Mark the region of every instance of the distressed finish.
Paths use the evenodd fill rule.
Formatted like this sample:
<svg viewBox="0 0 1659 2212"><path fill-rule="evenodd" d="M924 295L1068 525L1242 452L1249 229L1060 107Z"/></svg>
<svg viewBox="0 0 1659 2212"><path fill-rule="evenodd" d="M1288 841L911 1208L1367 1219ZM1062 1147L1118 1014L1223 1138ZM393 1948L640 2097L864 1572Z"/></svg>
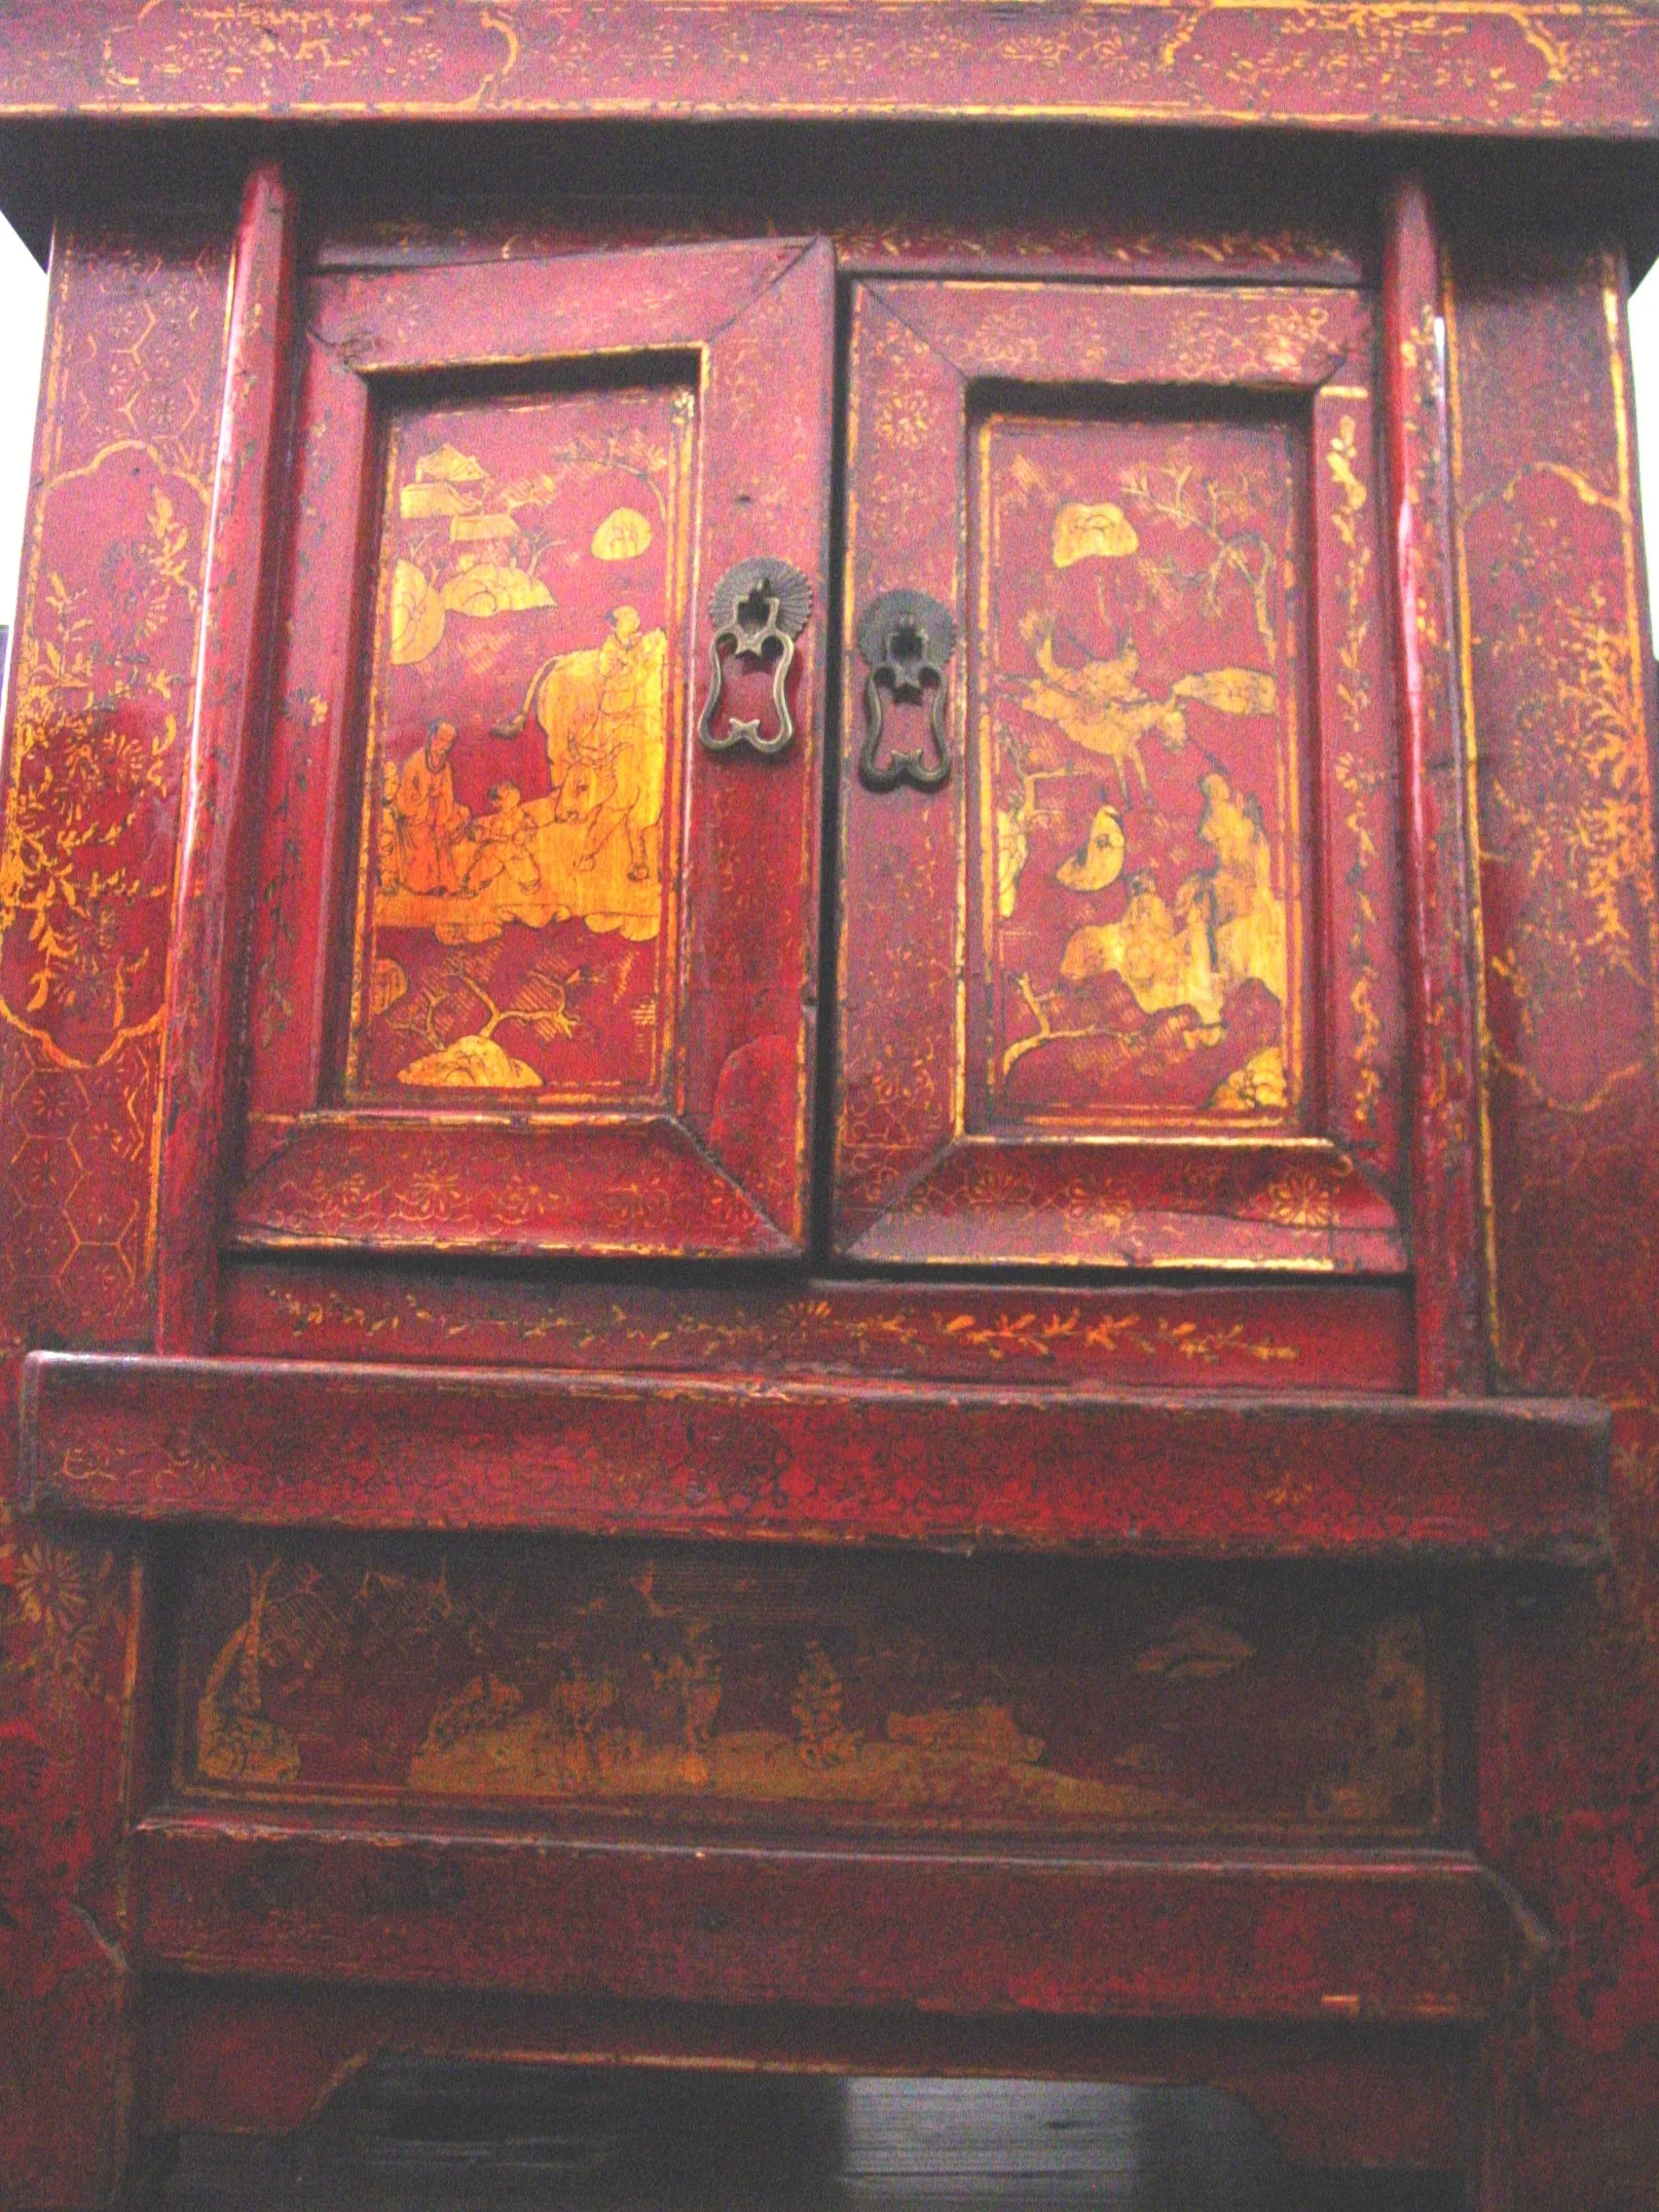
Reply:
<svg viewBox="0 0 1659 2212"><path fill-rule="evenodd" d="M1398 851L1391 811L1369 314L1344 293L905 283L858 286L850 356L847 599L855 611L896 587L928 592L949 610L965 641L940 688L954 771L938 791L872 789L864 765L866 673L849 657L843 672L835 1215L837 1247L865 1261L1221 1267L1395 1273L1405 1263L1394 1191L1400 1070ZM926 706L894 702L883 751L917 750ZM1305 823L1315 791L1327 795L1317 835Z"/></svg>
<svg viewBox="0 0 1659 2212"><path fill-rule="evenodd" d="M1401 710L1401 777L1410 915L1408 966L1412 998L1412 1218L1419 1262L1418 1383L1425 1391L1477 1389L1485 1373L1478 1219L1477 1073L1471 963L1473 931L1464 765L1455 673L1447 403L1438 296L1439 271L1432 214L1421 185L1413 179L1400 187L1389 209L1383 287L1397 668Z"/></svg>
<svg viewBox="0 0 1659 2212"><path fill-rule="evenodd" d="M1659 2038L1658 1826L1652 1779L1659 1692L1654 1593L1659 1524L1654 1161L1659 1124L1653 832L1653 668L1636 505L1631 394L1619 257L1534 243L1458 247L1449 265L1465 696L1473 729L1485 917L1485 1070L1491 1154L1494 1366L1510 1387L1587 1387L1614 1405L1610 1568L1575 1605L1498 1621L1486 1655L1489 1751L1481 1792L1483 1844L1560 1928L1562 1955L1531 2027L1496 2054L1504 2093L1493 2147L1493 2200L1573 2208L1640 2201L1651 2188Z"/></svg>
<svg viewBox="0 0 1659 2212"><path fill-rule="evenodd" d="M220 424L207 539L190 748L180 825L175 910L167 958L171 981L163 1062L162 1143L156 1198L157 1345L164 1352L209 1349L215 1316L227 1096L234 1097L247 878L248 791L264 732L272 616L269 515L276 500L293 312L294 208L278 170L266 166L248 178L234 253Z"/></svg>
<svg viewBox="0 0 1659 2212"><path fill-rule="evenodd" d="M43 401L10 686L0 861L0 1392L6 1413L0 1525L0 2029L4 2200L36 2207L105 2202L122 2173L132 2108L130 1884L127 1835L134 1775L142 1579L138 1550L109 1533L45 1526L15 1510L15 1409L21 1354L31 1342L144 1345L155 1324L156 1187L174 857L201 645L200 617L227 298L229 229L165 227L137 235L93 225L60 232L54 259Z"/></svg>
<svg viewBox="0 0 1659 2212"><path fill-rule="evenodd" d="M176 1796L281 1804L538 1807L647 1827L670 1810L682 1828L719 1834L765 1822L800 1834L969 1832L1080 1837L1131 1834L1425 1842L1456 1839L1466 1755L1451 1624L1398 1578L1310 1585L1293 1613L1259 1577L803 1549L452 1541L441 1548L238 1536L192 1546L176 1593L180 1646L166 1659L169 1781ZM377 1670L397 1693L366 1698L362 1684Z"/></svg>
<svg viewBox="0 0 1659 2212"><path fill-rule="evenodd" d="M287 532L276 719L255 878L246 1139L231 1222L238 1242L646 1255L788 1254L803 1239L814 1042L819 762L831 325L828 249L791 242L644 250L612 265L574 257L515 269L331 276L307 287L293 517ZM728 567L758 554L793 562L817 591L820 617L801 637L791 681L798 738L776 759L689 744L708 676L709 599Z"/></svg>
<svg viewBox="0 0 1659 2212"><path fill-rule="evenodd" d="M1204 1556L1456 1555L1583 1564L1599 1555L1605 1412L1586 1402L1134 1393L834 1382L609 1378L260 1362L146 1360L34 1353L25 1377L23 1483L53 1505L150 1519L212 1517L289 1526L564 1528L581 1531L999 1543Z"/></svg>
<svg viewBox="0 0 1659 2212"><path fill-rule="evenodd" d="M1302 1285L1056 1290L1026 1285L852 1282L833 1278L735 1288L706 1283L630 1284L465 1281L409 1270L394 1276L364 1267L301 1268L264 1263L232 1264L225 1278L218 1349L228 1355L690 1374L907 1377L938 1382L1091 1383L1095 1386L1405 1390L1416 1358L1411 1297L1406 1286Z"/></svg>
<svg viewBox="0 0 1659 2212"><path fill-rule="evenodd" d="M14 60L0 115L354 118L364 113L418 118L719 115L946 115L968 111L1145 123L1271 123L1331 128L1636 136L1659 134L1659 28L1648 10L1631 5L1486 7L1435 0L1414 7L1298 6L1192 4L1173 18L1165 7L1127 4L1010 20L964 0L920 0L872 34L864 22L782 5L620 0L579 9L563 0L537 0L498 16L443 0L402 8L396 18L310 7L256 20L196 0L167 0L111 27L88 20L73 0L31 0L14 11Z"/></svg>
<svg viewBox="0 0 1659 2212"><path fill-rule="evenodd" d="M141 1941L153 1964L199 1973L255 1972L376 1981L392 1956L404 1982L643 1999L874 2009L899 2005L968 2013L1112 2014L1260 2021L1331 2019L1474 2025L1512 2003L1543 1959L1548 1938L1517 1898L1476 1861L1458 1853L1041 1855L710 1846L695 1849L479 1832L433 1837L304 1820L178 1812L148 1815L134 1839L145 1903ZM939 1942L937 1929L971 1926L974 1943Z"/></svg>
<svg viewBox="0 0 1659 2212"><path fill-rule="evenodd" d="M1614 225L1643 183L1658 119L1650 10L967 9L429 7L253 17L165 1L89 32L81 10L12 9L0 150L25 217L62 197L0 829L0 1328L22 1457L0 1522L0 2205L105 2207L146 2138L181 2125L290 2125L378 2049L1209 2080L1239 2089L1305 2161L1465 2167L1478 2212L1641 2203L1654 2165L1653 988L1652 706ZM938 696L953 765L936 791L861 775L870 599L910 587L955 627L937 693L886 661L889 758ZM734 668L704 744L719 577L753 555L799 569L812 595L785 689L799 734L767 759L775 664ZM1495 247L1474 216L1493 175L1530 196L1531 243ZM1528 142L1426 148L1421 181L1395 167L1386 133L1428 126ZM1114 133L1110 119L1272 124L1261 134Z"/></svg>

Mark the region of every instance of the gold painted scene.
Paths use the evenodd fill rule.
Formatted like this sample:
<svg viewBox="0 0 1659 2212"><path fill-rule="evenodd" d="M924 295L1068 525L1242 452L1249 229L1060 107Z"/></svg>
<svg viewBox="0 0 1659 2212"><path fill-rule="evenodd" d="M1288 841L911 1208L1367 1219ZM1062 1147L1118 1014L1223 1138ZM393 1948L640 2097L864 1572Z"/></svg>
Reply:
<svg viewBox="0 0 1659 2212"><path fill-rule="evenodd" d="M391 423L376 607L348 1090L388 1102L477 1092L511 1093L514 1104L649 1103L661 1098L671 1042L674 816L682 695L679 651L692 401L687 390L638 388L412 409Z"/></svg>
<svg viewBox="0 0 1659 2212"><path fill-rule="evenodd" d="M977 783L981 839L980 940L989 1021L982 1076L984 1111L997 1125L1237 1127L1295 1124L1302 1101L1305 971L1299 868L1304 811L1296 563L1298 448L1288 427L1258 423L1040 422L993 416L979 429Z"/></svg>
<svg viewBox="0 0 1659 2212"><path fill-rule="evenodd" d="M1017 1561L956 1561L764 1547L765 1557L736 1557L731 1547L460 1542L435 1557L428 1546L318 1539L279 1550L210 1541L194 1557L176 1686L174 1785L185 1793L260 1790L315 1802L412 1792L442 1803L547 1805L604 1815L903 1826L940 1821L982 1830L1189 1824L1409 1831L1432 1817L1436 1724L1425 1622L1333 1592L1294 1616L1239 1585L1177 1574L1114 1577Z"/></svg>

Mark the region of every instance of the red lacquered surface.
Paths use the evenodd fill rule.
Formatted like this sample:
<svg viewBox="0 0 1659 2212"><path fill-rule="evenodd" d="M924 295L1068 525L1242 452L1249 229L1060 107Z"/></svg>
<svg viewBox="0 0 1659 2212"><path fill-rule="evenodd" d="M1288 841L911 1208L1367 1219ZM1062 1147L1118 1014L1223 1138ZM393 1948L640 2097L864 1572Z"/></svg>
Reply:
<svg viewBox="0 0 1659 2212"><path fill-rule="evenodd" d="M133 1545L14 1513L15 1404L21 1351L42 1339L142 1345L155 1325L155 1191L173 861L200 654L199 615L222 365L231 233L199 224L133 235L105 224L63 228L55 253L41 422L11 674L0 879L0 1089L7 1121L0 1155L0 1386L6 1413L0 1526L0 2028L11 2062L0 2073L6 2201L37 2205L102 2203L120 2176L131 2109L129 1820L142 1586Z"/></svg>
<svg viewBox="0 0 1659 2212"><path fill-rule="evenodd" d="M855 614L895 588L925 591L951 613L960 642L942 676L952 772L940 789L872 789L864 768L870 671L849 653L843 683L835 1219L839 1249L880 1263L1174 1265L1394 1273L1406 1261L1394 1191L1400 1070L1399 848L1390 779L1370 316L1346 293L913 284L858 287L850 364L848 600ZM923 709L893 698L876 763L926 746Z"/></svg>
<svg viewBox="0 0 1659 2212"><path fill-rule="evenodd" d="M1604 1412L1585 1402L1113 1394L839 1381L650 1379L33 1354L26 1374L24 1481L53 1504L153 1518L231 1517L281 1525L509 1528L937 1542L992 1541L1219 1556L1449 1554L1586 1562L1600 1550Z"/></svg>
<svg viewBox="0 0 1659 2212"><path fill-rule="evenodd" d="M317 278L305 294L308 336L296 436L301 467L287 537L276 716L256 875L245 1179L231 1207L238 1241L639 1254L787 1253L803 1238L814 1033L819 772L831 325L828 249L796 242L645 250L622 259ZM706 749L691 736L710 682L711 601L724 572L753 556L794 564L814 600L786 690L799 733L778 756ZM774 715L734 686L734 705L769 739Z"/></svg>
<svg viewBox="0 0 1659 2212"><path fill-rule="evenodd" d="M1461 213L1446 153L1433 204L1329 170L1346 229L1104 213L1058 166L1002 226L869 214L863 180L824 220L863 276L849 322L849 581L829 570L832 246L743 240L728 177L668 208L367 220L299 280L304 359L283 365L285 259L307 234L301 198L226 148L212 213L60 233L0 843L1 1280L13 1378L35 1352L25 1474L52 1516L0 1525L0 1747L16 1768L0 1862L0 2201L106 2202L131 2136L204 2115L276 2124L374 2047L892 2064L1228 2082L1304 2155L1443 2165L1461 2157L1481 2209L1641 2202L1659 1997L1652 1964L1652 1209L1654 891L1646 635L1616 255L1542 242L1499 251ZM517 1107L401 1082L395 1009L505 939L412 906L461 846L482 906L522 903L559 872L560 841L521 842L504 769L380 877L380 766L412 774L422 670L477 686L461 746L549 759L542 659L603 652L636 676L620 608L662 630L685 800L673 916L623 940L679 996L661 1103ZM1024 1035L1080 932L1121 929L1141 803L1163 818L1152 889L1173 921L1248 922L1258 998L1236 974L1175 1069L1103 1100ZM1633 16L1368 27L1397 65L1377 123L1646 128L1627 82L1583 73L1646 35ZM844 659L847 1070L879 1094L857 1281L829 1277L826 1129L812 1142L819 880L815 825L829 646ZM955 608L958 775L880 799L856 781L863 675L853 637L865 597L919 583ZM809 572L792 755L696 751L714 570L782 550ZM615 408L649 441L690 390L700 473L680 539L643 466L562 548L541 541L540 481ZM1208 610L1159 471L1236 499L1284 565L1257 615L1220 590ZM1070 814L998 749L1052 729L1008 702L1095 669L1098 791ZM702 99L726 13L677 62L568 41L559 98ZM1198 17L1159 79L1187 99L1218 39L1299 59L1317 105L1322 18L1265 39L1249 11ZM952 17L930 49L947 105L1021 57L1033 34ZM338 28L326 93L406 103L401 34ZM183 11L163 6L99 47L142 107L176 60ZM657 1036L614 931L590 935L610 995L579 1038L596 1066L624 1033ZM499 1000L463 1036L500 1044L556 1091L568 1036ZM856 107L945 12L837 48ZM756 61L748 93L820 98L821 25ZM518 56L485 102L553 96L539 41L551 17L515 15ZM231 97L324 85L277 25ZM254 927L251 1120L238 1128L239 935ZM287 594L275 743L258 762L261 631ZM1005 912L982 799L1026 834L1030 884ZM1050 1260L1227 1267L1229 1278L1044 1278ZM25 39L20 83L113 97ZM1095 58L1135 33L1130 15L1047 30ZM649 1269L641 1255L809 1255L793 1267ZM471 78L479 26L457 25L427 90ZM637 598L571 582L602 538ZM591 751L633 743L632 707L605 705ZM1154 575L1183 611L1155 659Z"/></svg>
<svg viewBox="0 0 1659 2212"><path fill-rule="evenodd" d="M1280 123L1315 129L1651 136L1659 129L1659 48L1650 16L1639 7L1604 6L1589 14L1538 4L1501 13L1452 4L1408 13L1317 6L1286 17L1270 6L1196 6L1173 32L1163 8L1134 5L1058 21L1010 24L962 0L927 0L872 36L860 18L815 18L779 5L620 5L579 10L563 0L515 8L509 27L427 0L395 18L243 22L197 0L168 0L111 29L89 23L69 0L33 0L18 21L7 109L18 115L288 116L354 120L363 114L420 120L749 114L802 116L984 113L1146 123Z"/></svg>
<svg viewBox="0 0 1659 2212"><path fill-rule="evenodd" d="M1493 1183L1488 1223L1495 1296L1493 1362L1508 1387L1587 1386L1613 1406L1610 1571L1563 1613L1499 1615L1485 1653L1481 1841L1561 1931L1561 1961L1532 2023L1501 2048L1493 2202L1549 2205L1641 2202L1651 2187L1652 2087L1659 2063L1659 1963L1651 1876L1659 1833L1650 1764L1657 1697L1654 1580L1659 1418L1655 1409L1655 963L1652 820L1653 671L1634 481L1634 434L1619 257L1539 242L1528 247L1457 245L1450 266L1464 697L1475 743L1485 939L1485 1099Z"/></svg>

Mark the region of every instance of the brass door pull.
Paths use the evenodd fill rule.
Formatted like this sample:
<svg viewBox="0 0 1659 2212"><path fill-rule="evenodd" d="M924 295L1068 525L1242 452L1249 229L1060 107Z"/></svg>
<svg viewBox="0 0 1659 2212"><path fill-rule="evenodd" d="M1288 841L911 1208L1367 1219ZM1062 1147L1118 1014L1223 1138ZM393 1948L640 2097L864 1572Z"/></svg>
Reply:
<svg viewBox="0 0 1659 2212"><path fill-rule="evenodd" d="M864 693L866 732L858 762L860 779L873 793L888 793L903 783L926 793L940 788L949 778L952 763L945 722L944 670L956 644L956 625L948 609L927 594L904 588L884 592L866 606L858 625L857 643L868 670ZM880 758L885 697L928 706L927 747L894 752L884 763Z"/></svg>
<svg viewBox="0 0 1659 2212"><path fill-rule="evenodd" d="M790 563L761 556L736 563L720 579L712 598L712 682L698 724L698 737L709 751L724 754L742 744L767 757L783 753L796 732L786 695L787 681L795 656L795 641L812 613L812 588L806 576ZM726 656L772 669L772 700L775 723L771 736L763 735L760 719L740 720L728 715L724 732L717 735L716 722L724 691L724 669Z"/></svg>

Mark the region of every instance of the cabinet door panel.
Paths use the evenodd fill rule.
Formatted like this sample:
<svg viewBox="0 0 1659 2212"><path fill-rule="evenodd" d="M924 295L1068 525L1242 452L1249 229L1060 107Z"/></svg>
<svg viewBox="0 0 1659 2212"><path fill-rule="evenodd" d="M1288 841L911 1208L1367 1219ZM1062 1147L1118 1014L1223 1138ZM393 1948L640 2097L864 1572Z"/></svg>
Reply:
<svg viewBox="0 0 1659 2212"><path fill-rule="evenodd" d="M318 278L313 285L252 991L248 1135L232 1226L237 1241L644 1254L791 1252L804 1235L817 894L818 744L832 316L828 247L770 242L577 258L539 265ZM781 751L701 746L693 733L712 680L710 600L734 563L758 557L799 570L814 602L778 687L795 734ZM717 738L745 717L766 742L783 728L771 683L781 653L745 665L726 642Z"/></svg>
<svg viewBox="0 0 1659 2212"><path fill-rule="evenodd" d="M1350 295L886 282L857 291L852 336L848 581L854 638L874 636L862 610L898 589L940 603L959 637L940 686L852 664L845 689L835 1223L840 1250L894 1263L1272 1266L1397 1272L1405 1260L1398 1216L1399 906L1367 303ZM942 784L901 772L928 755L931 725L944 734L952 765Z"/></svg>

